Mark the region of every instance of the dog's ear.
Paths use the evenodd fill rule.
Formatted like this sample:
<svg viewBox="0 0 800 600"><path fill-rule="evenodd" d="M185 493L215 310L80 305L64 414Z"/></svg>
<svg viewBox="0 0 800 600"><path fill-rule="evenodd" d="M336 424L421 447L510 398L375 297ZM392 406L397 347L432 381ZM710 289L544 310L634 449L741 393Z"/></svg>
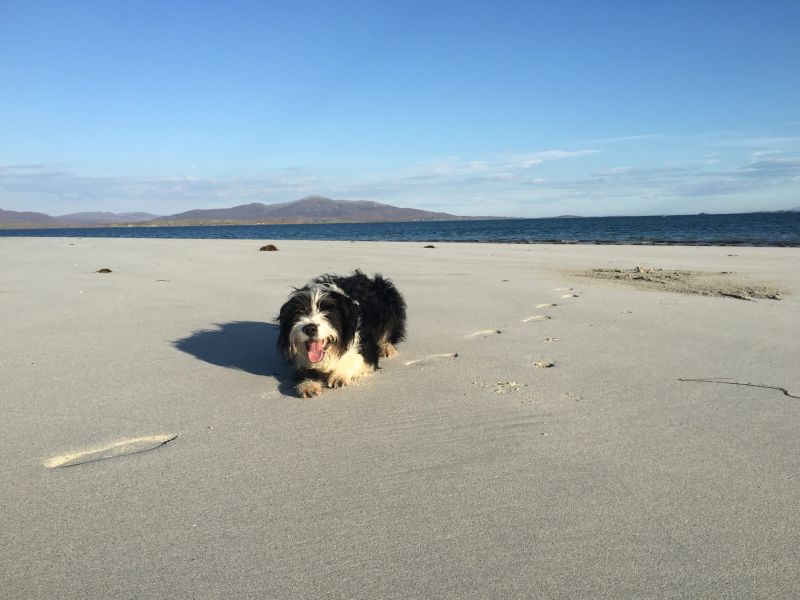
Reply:
<svg viewBox="0 0 800 600"><path fill-rule="evenodd" d="M295 292L281 308L277 319L279 326L279 334L277 340L277 349L286 359L291 360L297 352L290 341L290 335L295 322L307 311L308 305L307 297L305 295Z"/></svg>
<svg viewBox="0 0 800 600"><path fill-rule="evenodd" d="M348 297L337 292L333 292L328 296L335 304L337 310L329 312L328 318L332 325L339 333L338 344L343 350L350 346L354 339L360 323L359 322L360 317L357 305Z"/></svg>
<svg viewBox="0 0 800 600"><path fill-rule="evenodd" d="M291 359L292 350L289 343L289 333L292 327L292 323L288 317L289 313L289 309L287 308L290 302L286 302L281 308L277 321L279 325L279 333L276 344L278 350L287 360Z"/></svg>

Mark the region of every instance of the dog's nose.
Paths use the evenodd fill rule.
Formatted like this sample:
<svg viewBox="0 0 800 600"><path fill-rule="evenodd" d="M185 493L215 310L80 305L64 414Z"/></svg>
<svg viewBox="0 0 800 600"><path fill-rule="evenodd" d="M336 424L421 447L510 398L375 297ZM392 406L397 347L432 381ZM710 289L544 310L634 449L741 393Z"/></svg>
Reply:
<svg viewBox="0 0 800 600"><path fill-rule="evenodd" d="M318 326L315 324L308 324L302 327L302 332L306 334L309 338L315 338L318 331Z"/></svg>

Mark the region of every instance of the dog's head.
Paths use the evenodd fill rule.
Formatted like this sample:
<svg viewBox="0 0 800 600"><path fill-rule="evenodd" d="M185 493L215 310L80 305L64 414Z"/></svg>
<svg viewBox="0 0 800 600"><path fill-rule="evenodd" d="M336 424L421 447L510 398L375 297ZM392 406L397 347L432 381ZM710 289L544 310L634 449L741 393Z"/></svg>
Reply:
<svg viewBox="0 0 800 600"><path fill-rule="evenodd" d="M315 283L294 291L281 309L278 319L280 330L278 338L278 348L288 360L292 361L296 367L325 370L343 354L355 339L358 323L358 315L357 308L353 301L334 285Z"/></svg>

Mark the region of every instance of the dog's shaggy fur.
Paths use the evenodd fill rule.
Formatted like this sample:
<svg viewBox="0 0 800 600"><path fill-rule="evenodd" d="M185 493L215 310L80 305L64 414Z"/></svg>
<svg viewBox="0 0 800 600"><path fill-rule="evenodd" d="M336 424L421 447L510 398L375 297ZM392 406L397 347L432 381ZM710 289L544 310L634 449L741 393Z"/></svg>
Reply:
<svg viewBox="0 0 800 600"><path fill-rule="evenodd" d="M318 277L302 288L296 288L282 307L277 320L279 325L278 348L295 369L298 379L297 392L305 398L320 394L323 388L343 386L377 369L380 357L393 357L396 353L395 346L405 338L406 310L405 301L392 282L377 274L372 279L356 269L352 275L344 276L329 274Z"/></svg>

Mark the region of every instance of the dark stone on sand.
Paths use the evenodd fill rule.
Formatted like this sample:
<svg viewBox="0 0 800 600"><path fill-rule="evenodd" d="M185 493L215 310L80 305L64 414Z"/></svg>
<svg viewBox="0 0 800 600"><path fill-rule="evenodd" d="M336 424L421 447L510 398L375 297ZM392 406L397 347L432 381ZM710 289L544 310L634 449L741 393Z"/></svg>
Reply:
<svg viewBox="0 0 800 600"><path fill-rule="evenodd" d="M108 268L102 268L98 270L95 272L104 274L107 273L112 273L112 270Z"/></svg>
<svg viewBox="0 0 800 600"><path fill-rule="evenodd" d="M263 246L258 250L262 251L278 251L278 249L275 245L271 244L266 244L268 245Z"/></svg>
<svg viewBox="0 0 800 600"><path fill-rule="evenodd" d="M437 248L433 245L427 245L423 247L427 249L429 248L432 249Z"/></svg>

